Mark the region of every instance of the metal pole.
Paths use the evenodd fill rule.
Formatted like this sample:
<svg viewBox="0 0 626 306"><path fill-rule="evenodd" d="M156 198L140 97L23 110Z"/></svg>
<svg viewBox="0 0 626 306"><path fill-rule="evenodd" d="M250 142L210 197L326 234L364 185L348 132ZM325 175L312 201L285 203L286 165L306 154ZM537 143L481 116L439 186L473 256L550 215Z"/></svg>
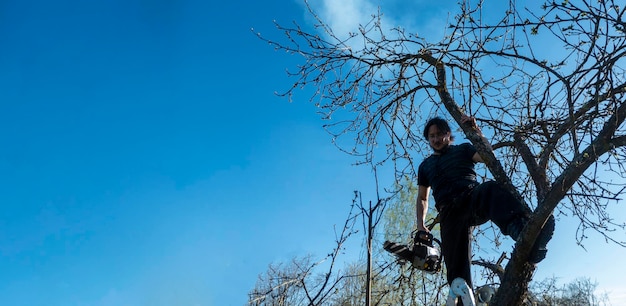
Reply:
<svg viewBox="0 0 626 306"><path fill-rule="evenodd" d="M372 261L372 251L373 229L372 221L373 213L372 204L370 200L369 204L368 225L367 254L367 264L366 295L366 306L371 306L371 289L372 285L371 283Z"/></svg>

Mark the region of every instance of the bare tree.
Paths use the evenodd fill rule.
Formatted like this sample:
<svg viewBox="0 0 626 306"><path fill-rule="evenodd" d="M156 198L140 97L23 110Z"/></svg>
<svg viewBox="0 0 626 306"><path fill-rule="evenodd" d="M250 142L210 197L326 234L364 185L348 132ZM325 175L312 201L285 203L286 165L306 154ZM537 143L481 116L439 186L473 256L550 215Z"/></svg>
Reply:
<svg viewBox="0 0 626 306"><path fill-rule="evenodd" d="M360 215L353 213L357 202L355 196L349 213L343 226L336 236L335 248L321 260L314 261L312 256L294 259L288 264L271 264L265 274L259 276L256 286L249 294L248 304L258 306L321 305L327 303L345 278L357 277L360 275L351 275L339 272L336 266L340 256L343 252L348 239L358 232L355 229L355 223Z"/></svg>
<svg viewBox="0 0 626 306"><path fill-rule="evenodd" d="M616 0L567 1L547 2L542 7L524 8L511 1L508 8L499 14L482 14L485 3L462 2L447 35L437 42L430 42L401 28L384 29L379 13L347 38L339 36L310 8L311 14L318 23L309 33L297 24L287 27L277 23L277 28L286 36L275 41L259 36L276 48L302 56L305 62L292 74L296 79L292 88L283 94L290 96L305 84L316 88L311 99L329 122L325 125L338 147L372 165L393 164L398 179L406 175L414 178L416 169L415 152L423 152L425 147L418 131L424 119L438 113L446 113L454 119L482 156L492 177L535 210L507 265L494 305L520 305L527 291L535 267L525 261L540 230L548 217L556 211L572 214L580 219L579 243L584 238L586 230L593 229L620 245L626 244L610 235L612 231L624 229L624 224L612 219L606 208L618 201L625 191L626 137L624 122L626 118L626 75L626 22L623 9ZM491 146L470 127L459 125L462 113L475 116L492 142Z"/></svg>
<svg viewBox="0 0 626 306"><path fill-rule="evenodd" d="M552 277L533 284L531 286L534 297L534 304L543 306L558 305L573 305L588 306L611 305L606 294L607 293L596 293L598 283L593 282L587 278L582 278L576 279L562 286L557 285L557 278Z"/></svg>

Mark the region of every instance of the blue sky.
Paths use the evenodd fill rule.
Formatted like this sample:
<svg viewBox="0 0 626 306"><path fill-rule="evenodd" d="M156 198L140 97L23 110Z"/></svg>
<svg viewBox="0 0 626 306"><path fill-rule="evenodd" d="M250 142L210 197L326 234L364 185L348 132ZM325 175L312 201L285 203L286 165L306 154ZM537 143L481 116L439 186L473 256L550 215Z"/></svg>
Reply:
<svg viewBox="0 0 626 306"><path fill-rule="evenodd" d="M306 25L309 19L300 1L134 1L8 1L0 3L0 165L0 305L243 305L258 276L269 264L309 253L324 256L333 245L333 224L342 224L355 189L372 192L373 186L369 169L350 166L355 161L337 150L321 127L322 123L304 92L291 103L273 94L291 86L284 70L295 67L299 59L274 50L254 36L250 29L273 35L273 19L285 24L295 20ZM608 290L626 295L618 280L626 271L622 265L607 269L606 264L626 255L624 250L604 243L592 245L587 254L573 243L575 223L559 226L552 252L536 273L538 278L555 275L570 278L587 275ZM321 10L338 29L346 28L368 15L377 4L346 0L342 6ZM447 8L420 7L429 15L418 24L425 29L438 29ZM399 0L384 3L392 17L399 7L411 14ZM398 15L396 22L416 22L405 15ZM362 250L354 249L349 256L357 257Z"/></svg>

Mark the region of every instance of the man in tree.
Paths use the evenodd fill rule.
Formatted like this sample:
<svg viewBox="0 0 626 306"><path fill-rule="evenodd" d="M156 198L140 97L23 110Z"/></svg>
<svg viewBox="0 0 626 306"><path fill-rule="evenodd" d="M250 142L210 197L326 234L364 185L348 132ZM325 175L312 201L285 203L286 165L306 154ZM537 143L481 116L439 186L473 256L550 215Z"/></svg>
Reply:
<svg viewBox="0 0 626 306"><path fill-rule="evenodd" d="M472 227L490 220L499 227L503 234L510 236L517 241L530 215L531 211L511 194L494 181L478 183L474 167L475 163L484 161L470 143L452 145L454 139L447 121L437 116L426 123L423 134L434 152L421 163L418 170L418 182L419 188L416 206L418 230L429 232L424 223L428 207L429 194L432 189L440 219L442 255L447 269L447 280L451 287L451 294L456 287L471 292L472 284L470 268L471 256L470 236ZM546 247L553 234L555 223L552 215L542 229L527 260L535 265L545 258L547 251ZM472 126L480 134L474 117L463 116L461 122ZM457 297L462 295L457 292Z"/></svg>

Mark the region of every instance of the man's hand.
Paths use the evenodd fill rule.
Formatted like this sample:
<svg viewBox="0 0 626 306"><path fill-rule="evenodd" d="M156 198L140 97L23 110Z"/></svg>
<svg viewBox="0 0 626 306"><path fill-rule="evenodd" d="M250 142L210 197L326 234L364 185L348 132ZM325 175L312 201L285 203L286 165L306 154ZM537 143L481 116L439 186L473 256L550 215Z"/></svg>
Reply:
<svg viewBox="0 0 626 306"><path fill-rule="evenodd" d="M467 125L476 131L479 136L481 136L486 144L490 144L489 143L484 137L481 130L480 129L477 125L476 120L473 116L462 115L461 120L461 124L463 125ZM479 162L484 163L484 161L482 157L477 151L471 159L475 162Z"/></svg>
<svg viewBox="0 0 626 306"><path fill-rule="evenodd" d="M472 116L462 115L461 119L461 123L462 125L466 125L470 127L477 132L477 134L482 136L482 132L478 126L476 122L476 118Z"/></svg>
<svg viewBox="0 0 626 306"><path fill-rule="evenodd" d="M423 222L419 222L419 221L418 219L417 226L417 231L422 231L427 232L429 233L430 231L424 224Z"/></svg>
<svg viewBox="0 0 626 306"><path fill-rule="evenodd" d="M479 129L478 128L475 117L469 116L468 116L464 114L461 118L461 124L465 125L469 125L471 127L475 129Z"/></svg>

